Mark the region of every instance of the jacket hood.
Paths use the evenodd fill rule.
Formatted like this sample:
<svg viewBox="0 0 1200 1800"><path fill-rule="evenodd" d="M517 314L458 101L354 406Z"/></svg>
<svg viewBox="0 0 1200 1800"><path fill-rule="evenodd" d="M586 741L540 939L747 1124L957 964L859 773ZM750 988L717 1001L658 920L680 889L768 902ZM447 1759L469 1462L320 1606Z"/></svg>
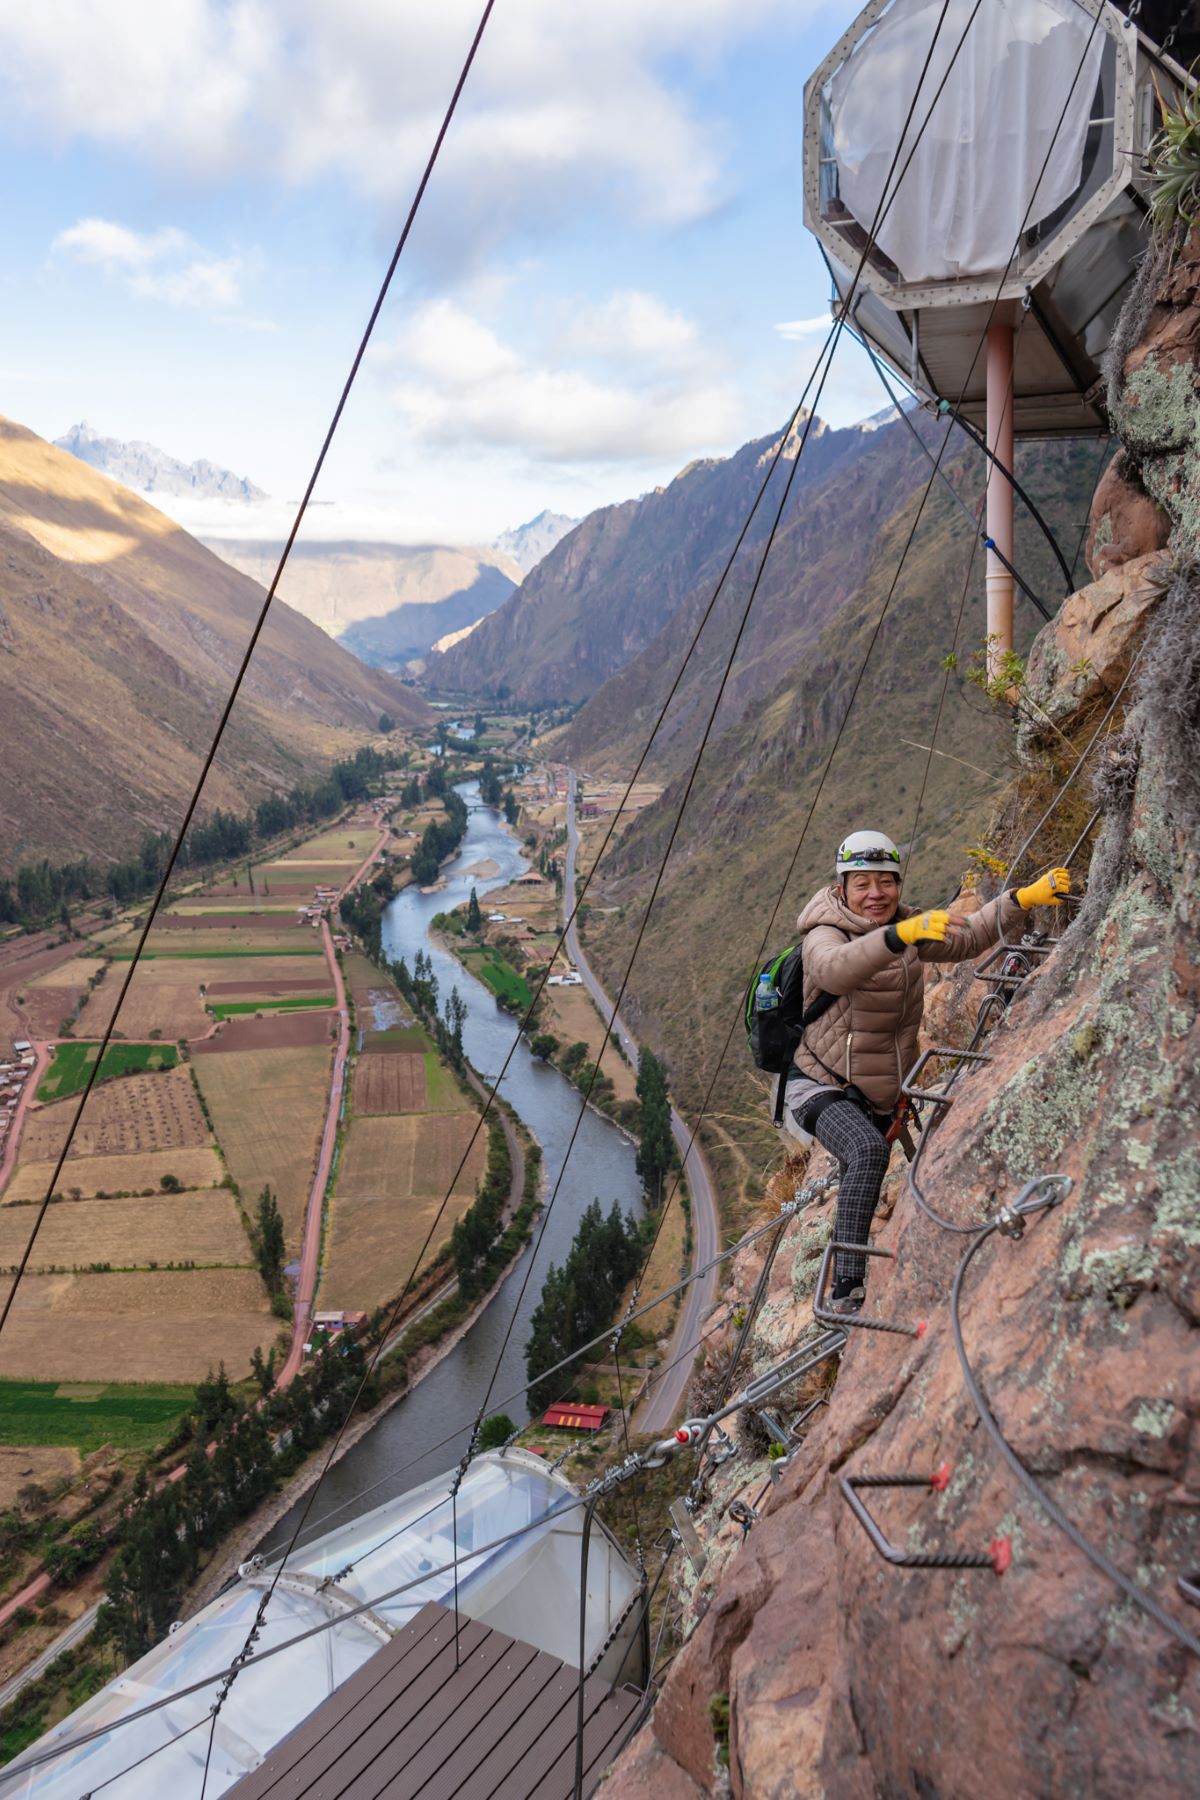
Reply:
<svg viewBox="0 0 1200 1800"><path fill-rule="evenodd" d="M832 884L814 894L800 913L797 923L797 931L802 934L818 926L829 925L855 936L881 929L875 922L850 910L842 898L838 884ZM912 910L901 901L894 918L908 917Z"/></svg>

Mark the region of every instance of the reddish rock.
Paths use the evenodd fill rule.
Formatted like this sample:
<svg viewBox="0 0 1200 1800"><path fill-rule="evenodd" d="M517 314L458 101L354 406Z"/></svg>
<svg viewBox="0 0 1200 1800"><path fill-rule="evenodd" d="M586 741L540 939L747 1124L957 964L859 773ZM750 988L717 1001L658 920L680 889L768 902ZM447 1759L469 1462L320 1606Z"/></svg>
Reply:
<svg viewBox="0 0 1200 1800"><path fill-rule="evenodd" d="M1084 554L1086 565L1095 579L1114 568L1162 549L1170 537L1171 521L1166 509L1123 475L1124 453L1120 451L1110 462L1099 483L1090 508Z"/></svg>
<svg viewBox="0 0 1200 1800"><path fill-rule="evenodd" d="M1066 599L1053 622L1035 639L1026 664L1026 676L1031 704L1024 707L1018 741L1021 754L1027 758L1097 697L1114 693L1127 673L1145 624L1161 597L1164 560L1159 552L1126 561Z"/></svg>

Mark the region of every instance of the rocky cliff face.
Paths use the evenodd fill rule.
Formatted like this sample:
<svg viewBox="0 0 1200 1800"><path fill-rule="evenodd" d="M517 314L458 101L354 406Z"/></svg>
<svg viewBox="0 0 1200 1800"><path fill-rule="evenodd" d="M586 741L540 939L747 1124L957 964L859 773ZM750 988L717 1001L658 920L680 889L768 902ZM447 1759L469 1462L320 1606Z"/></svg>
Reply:
<svg viewBox="0 0 1200 1800"><path fill-rule="evenodd" d="M957 1274L964 1353L1007 1440L1071 1522L1193 1636L1200 1623L1176 1582L1200 1566L1200 904L1200 595L1195 518L1200 431L1200 239L1169 263L1147 273L1114 358L1109 406L1127 447L1097 497L1089 546L1096 580L1041 634L1030 671L1035 691L1060 728L1115 707L1089 761L1103 817L1084 902L1055 950L984 1041L991 1062L964 1076L924 1158L922 1183L938 1211L961 1228L985 1220L1038 1174L1068 1174L1072 1191L1015 1240L992 1235L964 1267L970 1234L946 1231L919 1210L897 1171L873 1241L895 1257L872 1267L865 1316L928 1325L921 1338L852 1331L838 1377L775 1486L753 1443L714 1475L699 1523L712 1555L702 1578L678 1577L689 1634L649 1724L618 1765L605 1793L656 1798L731 1791L739 1797L1194 1794L1200 1717L1200 1660L1123 1595L1050 1520L995 1450L966 1387L949 1303ZM787 1228L749 1348L760 1371L811 1329L811 1295L832 1208L812 1206ZM845 1472L929 1475L948 1463L945 1486L873 1491L868 1501L891 1542L907 1550L1012 1548L1008 1572L894 1568L877 1555L840 1491ZM962 1042L981 990L964 969L933 987L926 1019L934 1042ZM760 1244L737 1260L724 1305L748 1295L763 1260ZM734 1497L758 1504L746 1541L726 1510ZM796 1165L776 1177L775 1200L796 1188ZM710 1361L728 1353L732 1324L711 1340ZM1039 757L1036 733L1025 734L1024 758ZM787 1395L789 1417L814 1391Z"/></svg>

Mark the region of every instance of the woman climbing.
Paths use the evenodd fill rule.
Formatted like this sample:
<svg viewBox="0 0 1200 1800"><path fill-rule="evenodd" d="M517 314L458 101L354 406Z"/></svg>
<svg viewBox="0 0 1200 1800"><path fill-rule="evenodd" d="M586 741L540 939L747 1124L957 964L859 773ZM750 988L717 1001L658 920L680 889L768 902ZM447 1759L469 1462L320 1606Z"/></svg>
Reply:
<svg viewBox="0 0 1200 1800"><path fill-rule="evenodd" d="M944 910L920 912L900 903L900 854L889 838L877 831L858 831L847 837L838 850L835 883L816 893L797 919L803 947L805 1009L823 994L837 996L833 1004L804 1029L787 1085L785 1102L787 1127L808 1143L814 1137L838 1159L841 1171L835 1226L837 1240L865 1245L891 1152L885 1135L892 1125L904 1076L915 1060L924 1003L924 962L957 962L979 955L1016 927L1023 912L1036 905L1055 905L1070 889L1069 871L1057 868L1027 887L1004 893L970 917L959 918ZM866 1257L838 1252L831 1304L836 1312L855 1313L863 1304Z"/></svg>

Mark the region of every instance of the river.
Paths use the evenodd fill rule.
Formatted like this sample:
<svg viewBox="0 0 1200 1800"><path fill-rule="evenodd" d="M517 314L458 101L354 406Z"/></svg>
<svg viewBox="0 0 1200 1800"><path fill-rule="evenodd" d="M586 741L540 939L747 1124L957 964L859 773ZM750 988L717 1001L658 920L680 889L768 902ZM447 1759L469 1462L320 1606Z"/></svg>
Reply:
<svg viewBox="0 0 1200 1800"><path fill-rule="evenodd" d="M331 1527L454 1466L466 1445L470 1421L482 1401L533 1249L519 1257L496 1296L457 1347L329 1471L304 1534L307 1540L318 1521L336 1510ZM419 948L432 958L442 1004L455 984L468 1008L463 1042L470 1062L489 1082L498 1075L517 1034L516 1021L499 1007L488 990L427 936L430 919L466 899L473 884L479 897L508 883L528 867L519 843L498 812L481 804L477 781L458 786L468 808L467 831L456 860L443 871L447 887L427 896L408 888L391 903L384 918L383 942L390 959L404 957L410 967ZM635 1170L633 1145L609 1121L586 1112L541 1241L519 1316L500 1366L489 1410L504 1410L517 1424L528 1421L523 1392L525 1343L548 1263L564 1261L582 1211L597 1197L607 1210L615 1198L629 1211L641 1211L641 1186ZM557 1071L533 1058L525 1041L519 1040L500 1090L542 1146L547 1198L562 1170L580 1106L580 1092ZM287 1541L298 1515L293 1510L281 1520L263 1547L269 1554ZM465 872L491 859L498 873L484 879ZM467 1426L447 1444L439 1443L460 1419Z"/></svg>

